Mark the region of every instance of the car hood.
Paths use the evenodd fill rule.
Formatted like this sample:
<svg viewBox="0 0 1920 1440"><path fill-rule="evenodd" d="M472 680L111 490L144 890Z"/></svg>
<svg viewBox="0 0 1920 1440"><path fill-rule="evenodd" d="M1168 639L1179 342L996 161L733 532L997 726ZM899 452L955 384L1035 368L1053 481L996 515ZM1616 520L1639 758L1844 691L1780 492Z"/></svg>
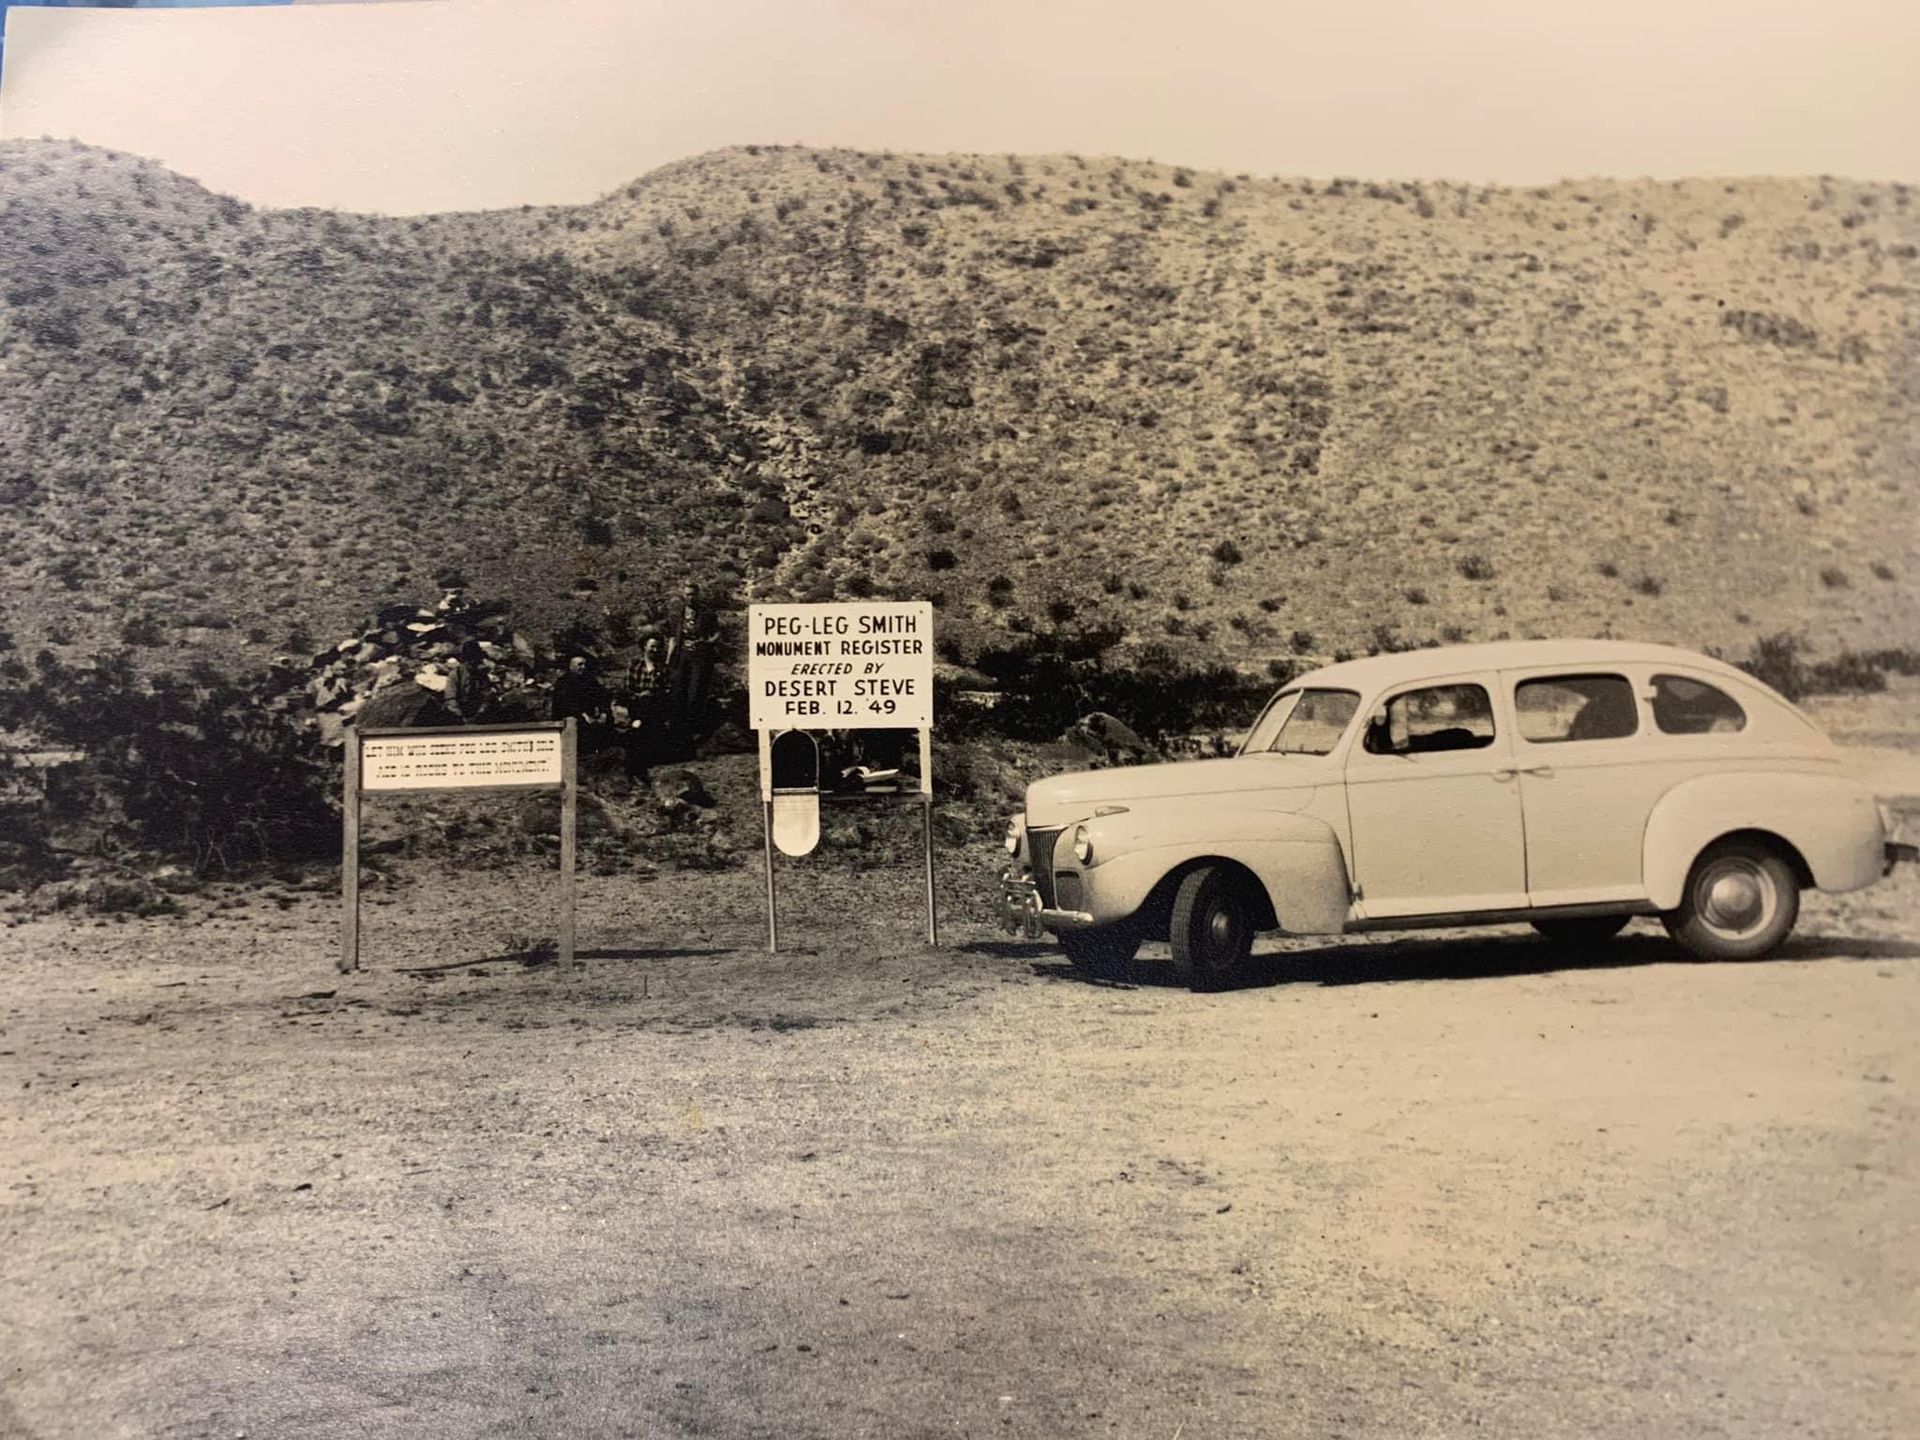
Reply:
<svg viewBox="0 0 1920 1440"><path fill-rule="evenodd" d="M1261 754L1221 759L1178 762L1074 772L1037 781L1028 788L1026 806L1028 826L1060 825L1087 818L1099 805L1258 793L1269 809L1283 792L1297 792L1297 803L1304 804L1312 789L1334 777L1327 756Z"/></svg>

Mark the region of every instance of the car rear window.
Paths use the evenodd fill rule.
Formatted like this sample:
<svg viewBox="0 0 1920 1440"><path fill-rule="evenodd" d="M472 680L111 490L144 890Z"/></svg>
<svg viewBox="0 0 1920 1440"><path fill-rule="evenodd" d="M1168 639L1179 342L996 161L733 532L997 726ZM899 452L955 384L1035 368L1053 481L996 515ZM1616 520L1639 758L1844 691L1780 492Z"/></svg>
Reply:
<svg viewBox="0 0 1920 1440"><path fill-rule="evenodd" d="M1608 674L1583 674L1533 678L1519 682L1515 689L1515 705L1519 732L1526 741L1537 744L1624 738L1637 733L1639 721L1633 686L1624 676Z"/></svg>
<svg viewBox="0 0 1920 1440"><path fill-rule="evenodd" d="M1747 722L1745 712L1736 700L1718 687L1697 678L1667 674L1653 676L1654 697L1652 707L1657 729L1668 734L1728 733L1742 730Z"/></svg>

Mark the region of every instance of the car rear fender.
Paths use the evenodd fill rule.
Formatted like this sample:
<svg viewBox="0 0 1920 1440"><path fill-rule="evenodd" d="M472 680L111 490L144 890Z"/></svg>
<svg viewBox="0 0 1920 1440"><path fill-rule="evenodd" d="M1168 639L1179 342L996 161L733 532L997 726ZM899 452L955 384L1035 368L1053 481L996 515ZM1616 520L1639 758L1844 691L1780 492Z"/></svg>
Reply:
<svg viewBox="0 0 1920 1440"><path fill-rule="evenodd" d="M1663 911L1678 906L1693 862L1709 844L1738 832L1753 832L1782 844L1804 880L1826 891L1859 889L1878 880L1884 865L1884 841L1878 808L1870 790L1840 776L1790 772L1733 772L1698 777L1675 786L1660 799L1649 816L1643 847L1643 876L1651 901Z"/></svg>

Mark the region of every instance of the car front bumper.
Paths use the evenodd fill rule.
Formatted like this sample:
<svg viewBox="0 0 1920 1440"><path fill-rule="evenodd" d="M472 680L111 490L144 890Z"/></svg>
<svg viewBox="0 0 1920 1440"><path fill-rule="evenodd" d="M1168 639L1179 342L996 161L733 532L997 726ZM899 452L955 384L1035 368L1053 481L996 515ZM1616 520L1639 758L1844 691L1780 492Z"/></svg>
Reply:
<svg viewBox="0 0 1920 1440"><path fill-rule="evenodd" d="M1094 915L1083 911L1046 908L1030 873L1023 867L1010 866L1001 873L997 913L1000 926L1006 933L1037 939L1052 931L1090 927L1096 923Z"/></svg>
<svg viewBox="0 0 1920 1440"><path fill-rule="evenodd" d="M1902 863L1913 864L1920 863L1920 845L1899 841L1887 841L1884 847L1884 865L1883 874L1890 874L1897 865Z"/></svg>

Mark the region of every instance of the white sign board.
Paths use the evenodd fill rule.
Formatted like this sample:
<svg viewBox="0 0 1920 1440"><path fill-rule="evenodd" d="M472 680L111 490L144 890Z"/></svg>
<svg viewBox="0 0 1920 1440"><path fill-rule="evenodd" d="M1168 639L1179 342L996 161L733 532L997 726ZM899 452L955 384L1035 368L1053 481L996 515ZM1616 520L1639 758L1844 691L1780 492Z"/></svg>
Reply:
<svg viewBox="0 0 1920 1440"><path fill-rule="evenodd" d="M418 736L368 736L360 738L360 789L369 792L521 786L561 786L563 782L562 733L556 728L520 732L487 730L468 734L437 733Z"/></svg>
<svg viewBox="0 0 1920 1440"><path fill-rule="evenodd" d="M930 728L933 722L933 608L929 601L826 604L753 605L748 608L748 668L751 728L765 732L791 729Z"/></svg>

